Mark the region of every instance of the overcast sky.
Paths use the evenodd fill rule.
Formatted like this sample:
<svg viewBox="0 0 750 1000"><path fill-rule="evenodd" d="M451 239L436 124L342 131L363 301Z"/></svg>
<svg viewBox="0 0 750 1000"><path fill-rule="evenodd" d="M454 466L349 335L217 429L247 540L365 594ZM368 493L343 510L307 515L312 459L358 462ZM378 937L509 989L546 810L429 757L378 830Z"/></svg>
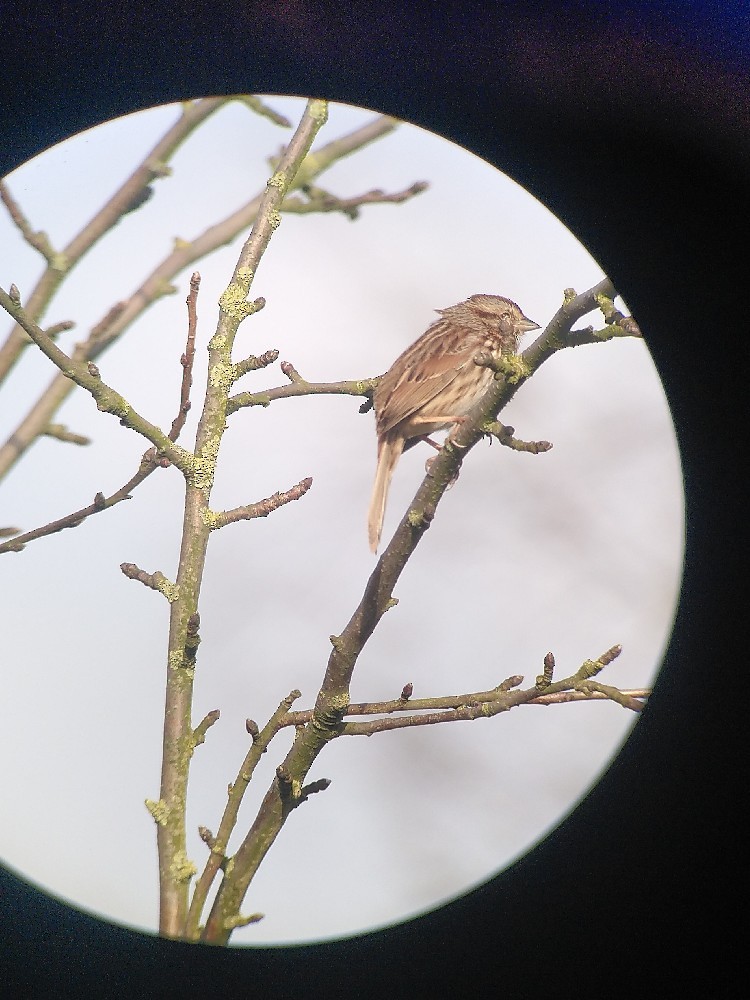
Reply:
<svg viewBox="0 0 750 1000"><path fill-rule="evenodd" d="M400 604L386 615L358 663L351 692L354 701L392 698L412 681L415 697L483 690L516 673L532 682L548 649L555 652L560 677L619 642L624 652L600 679L625 688L651 684L670 634L682 569L683 497L677 444L660 381L643 341L623 340L559 353L520 391L502 417L522 438L552 440L553 451L536 457L481 443L471 454L395 590ZM168 608L163 598L120 574L123 560L175 578L181 519L181 476L173 469L154 474L129 502L1 559L4 714L0 737L4 796L0 856L19 872L79 906L140 928L157 926L155 828L142 800L158 797ZM235 944L312 940L362 931L425 910L498 872L558 823L597 779L632 727L635 718L614 704L524 707L488 720L336 741L321 754L310 776L332 778L331 787L292 815L247 895L243 912L264 911L266 920L236 933ZM548 211L508 178L464 150L410 125L336 165L318 183L340 196L430 181L428 191L404 205L367 205L355 223L340 215L285 216L252 286L268 306L240 328L236 357L275 348L311 381L379 375L443 308L480 291L508 296L543 327L558 307L565 287L583 291L604 276L595 260ZM330 634L342 631L374 566L366 538L366 512L375 466L374 419L352 397L312 397L236 413L224 441L212 506L220 510L255 501L312 475L310 494L268 518L232 525L212 535L201 601L202 632L193 720L218 707L222 716L192 760L188 851L200 870L207 856L196 827L216 829L227 791L247 747L246 716L262 723L292 687L303 691L298 707L311 707L327 660ZM290 134L235 103L211 118L180 149L148 205L127 216L64 282L44 321L76 320L60 343L67 349L168 255L175 237L190 240L264 188L271 156ZM9 186L29 218L61 249L140 161L179 113L172 105L104 125L52 149L10 175ZM28 530L114 491L132 475L147 444L76 391L57 418L95 441L86 449L42 439L1 485L0 522ZM189 272L177 277L178 292L150 309L99 362L103 377L147 417L168 429L178 401ZM198 414L206 345L243 236L200 263L199 341L192 415L182 440L189 446ZM7 437L53 375L48 361L30 348L0 396L0 435ZM4 213L0 217L0 285L29 294L43 268ZM429 448L417 447L404 457L395 474L384 530L386 543L421 480ZM270 749L248 794L232 849L245 831L291 738L284 733ZM318 138L319 145L364 123L373 113L338 106ZM257 390L286 381L277 366L246 376L240 387ZM304 103L286 98L270 103L297 121Z"/></svg>

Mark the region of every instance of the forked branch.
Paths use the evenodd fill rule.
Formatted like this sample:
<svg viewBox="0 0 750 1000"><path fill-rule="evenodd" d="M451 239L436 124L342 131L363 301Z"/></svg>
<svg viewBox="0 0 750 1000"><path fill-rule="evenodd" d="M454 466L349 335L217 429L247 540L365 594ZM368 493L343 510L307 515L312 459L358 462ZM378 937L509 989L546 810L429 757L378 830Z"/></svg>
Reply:
<svg viewBox="0 0 750 1000"><path fill-rule="evenodd" d="M201 937L213 943L226 943L236 923L247 888L294 806L293 790L301 791L310 769L327 742L342 735L363 735L398 728L495 715L519 704L541 703L573 693L578 697L595 698L608 697L613 690L597 684L591 679L620 652L617 646L594 661L587 661L574 675L559 682L552 681L553 657L545 658L545 670L533 688L523 691L513 690L523 679L513 677L485 696L456 696L461 703L426 704L424 713L417 713L407 684L397 705L380 718L367 721L346 721L350 711L349 686L359 655L383 615L398 603L392 593L401 573L433 517L439 501L471 448L487 433L494 433L511 445L512 435L497 422L497 415L521 385L555 352L573 344L582 334L570 332L576 321L616 293L607 279L581 295L567 295L563 307L533 345L506 367L434 460L389 545L379 559L367 583L363 597L342 633L331 637L332 649L315 706L308 714L290 713L288 724L296 725L296 738L266 794L252 826L227 866ZM289 364L284 369L292 388L305 395L306 384ZM619 694L611 699L635 711L642 707L640 697ZM396 716L409 705L410 715ZM536 452L544 451L543 443L537 443ZM625 335L637 335L634 329Z"/></svg>

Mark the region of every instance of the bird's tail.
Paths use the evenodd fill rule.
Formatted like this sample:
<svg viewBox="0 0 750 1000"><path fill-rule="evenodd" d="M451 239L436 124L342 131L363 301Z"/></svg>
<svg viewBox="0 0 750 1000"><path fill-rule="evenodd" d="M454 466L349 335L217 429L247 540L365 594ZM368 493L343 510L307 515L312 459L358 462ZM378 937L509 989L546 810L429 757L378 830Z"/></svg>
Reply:
<svg viewBox="0 0 750 1000"><path fill-rule="evenodd" d="M377 469L368 514L368 530L369 544L372 552L376 552L380 538L386 503L389 488L394 469L403 450L403 439L384 437L379 441Z"/></svg>

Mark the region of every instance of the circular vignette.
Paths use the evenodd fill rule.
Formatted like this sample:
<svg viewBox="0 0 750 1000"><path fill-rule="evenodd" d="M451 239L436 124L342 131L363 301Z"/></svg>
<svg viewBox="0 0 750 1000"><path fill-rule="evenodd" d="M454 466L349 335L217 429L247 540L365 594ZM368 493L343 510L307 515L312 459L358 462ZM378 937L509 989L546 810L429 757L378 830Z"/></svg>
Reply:
<svg viewBox="0 0 750 1000"><path fill-rule="evenodd" d="M622 340L559 353L523 388L504 415L527 438L551 438L555 448L546 456L476 451L397 590L401 605L363 653L351 693L355 701L388 700L410 681L422 697L486 691L517 672L531 680L551 647L566 675L621 641L627 651L603 681L640 690L649 686L669 633L681 567L682 521L679 461L666 403L643 341ZM430 909L491 877L553 829L590 787L625 738L632 721L620 705L585 704L517 710L492 722L431 727L334 745L318 764L342 788L285 830L251 888L266 921L236 934L237 944L311 941L367 931ZM331 168L324 181L345 203L337 213L327 204L316 220L288 213L253 286L268 305L252 322L252 351L279 343L305 377L320 381L378 374L431 320L431 313L480 290L511 296L544 327L571 286L582 292L604 277L595 260L537 201L483 161L423 130L406 126ZM138 563L166 567L174 562L179 491L166 482L153 484L151 505L131 503L117 521L94 516L83 527L38 543L16 563L16 637L27 648L32 626L23 620L32 590L54 620L14 698L35 706L50 746L65 744L64 773L44 771L38 732L10 726L5 737L21 751L9 795L40 789L29 830L11 830L4 857L36 882L110 919L153 930L152 834L137 803L153 785L159 746L159 644L164 622L144 596L107 571L138 538ZM214 591L203 592L203 631L229 665L255 644L257 661L277 664L250 683L244 668L198 681L195 715L220 704L223 719L195 754L188 827L216 826L233 762L243 753L245 715L268 715L288 687L305 688L309 704L320 677L298 672L310 649L321 666L327 657L325 635L352 610L371 567L362 526L374 446L371 422L334 398L311 400L302 426L298 401L235 417L258 422L252 463L242 428L227 438L219 508L234 506L267 481L266 495L283 486L293 469L315 465L310 518L271 518L249 552L239 541L239 525L215 537ZM278 122L236 101L221 108L174 154L171 178L153 180L156 198L140 201L76 273L53 307L87 331L170 251L168 237L187 243L247 199L247 168L252 162L262 191L266 154L279 140ZM118 183L133 168L180 112L167 106L104 125L46 153L8 178L29 216L40 219L60 247ZM64 510L76 508L80 481L122 478L144 447L116 426L91 425L89 401L81 395L66 403L66 421L92 430L97 442L82 457L52 443L37 447L18 470L17 503L34 524L50 519L43 478L64 480L69 461L77 462L76 476L55 497ZM169 426L171 371L184 345L183 295L158 302L106 356L107 377L137 409ZM229 246L202 262L201 314L220 297L247 229L243 227ZM375 113L335 105L317 146L366 126ZM423 473L414 453L400 467L390 505L403 512ZM45 362L30 351L18 399L49 378ZM138 741L116 742L109 757L94 753L135 716L143 726ZM325 891L330 902L307 919L295 895L302 877L312 897ZM83 607L91 623L66 652L57 639ZM354 896L346 882L332 889L327 874L343 860L364 890ZM279 553L306 553L292 580L273 572ZM294 608L295 640L279 644L279 603ZM295 122L304 102L270 97L266 106ZM5 244L20 268L24 242L9 224ZM300 858L312 849L318 863L300 876ZM364 198L352 226L353 202L379 188L387 196ZM88 829L85 869L76 832ZM246 614L247 594L253 592L258 621ZM34 263L14 281L30 288ZM187 271L173 275L180 292L187 291ZM206 851L193 833L188 855ZM310 206L319 193L310 189L299 204ZM148 673L127 669L133 663L151 663ZM54 838L43 819L53 810ZM204 353L211 319L201 329ZM122 601L132 603L122 628Z"/></svg>

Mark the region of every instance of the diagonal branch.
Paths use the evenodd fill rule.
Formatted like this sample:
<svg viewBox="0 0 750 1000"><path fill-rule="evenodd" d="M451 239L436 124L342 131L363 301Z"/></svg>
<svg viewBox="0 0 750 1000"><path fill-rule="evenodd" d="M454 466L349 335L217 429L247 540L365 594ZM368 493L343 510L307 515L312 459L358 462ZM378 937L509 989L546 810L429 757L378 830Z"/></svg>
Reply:
<svg viewBox="0 0 750 1000"><path fill-rule="evenodd" d="M108 201L88 222L61 252L56 253L50 248L44 253L49 265L28 299L27 308L29 316L37 322L41 319L59 285L91 248L111 229L142 194L153 180L168 173L168 161L178 148L201 123L232 98L221 97L204 99L184 104L179 120L170 128ZM21 325L15 325L6 342L0 349L0 383L12 368L21 352L30 342Z"/></svg>
<svg viewBox="0 0 750 1000"><path fill-rule="evenodd" d="M598 306L597 296L615 297L611 283L607 279L580 295L566 296L566 301L541 336L497 378L435 458L414 499L367 582L362 599L341 634L330 636L332 650L310 720L297 729L296 739L265 796L254 821L225 872L202 936L210 943L227 943L249 884L293 808L285 789L290 785L299 789L323 746L347 730L349 734L403 727L401 719L389 718L357 723L343 721L350 703L349 686L358 657L383 615L397 604L392 592L407 562L431 520L444 491L456 475L465 455L481 438L506 403L542 363L563 347L575 321ZM549 697L561 692L550 680L552 663L545 662L545 672L530 693L508 692L507 697L531 700L542 695ZM596 661L585 663L574 677L576 686L590 679L619 653L619 647L614 647ZM452 709L448 712L487 715L487 705ZM508 705L500 699L494 710L507 711ZM295 385L296 372L287 369L286 373ZM413 721L406 724L423 725L425 721ZM558 684L572 686L573 679Z"/></svg>
<svg viewBox="0 0 750 1000"><path fill-rule="evenodd" d="M291 127L291 123L288 118L272 108L256 95L236 95L234 99L243 104L258 115L267 118L275 124L285 128Z"/></svg>
<svg viewBox="0 0 750 1000"><path fill-rule="evenodd" d="M110 508L124 500L131 499L133 491L158 467L166 467L170 462L155 448L151 448L143 455L138 469L132 478L111 496L105 498L101 492L97 493L92 504L45 525L13 538L8 542L0 544L0 554L7 551L21 551L28 542L81 524L88 516ZM192 383L192 375L195 353L195 342L197 318L196 311L197 298L200 282L200 275L196 273L192 276L190 291L187 300L189 318L186 348L181 358L183 373L178 413L173 422L168 438L175 443L184 425L190 407L189 393ZM67 440L77 437L67 432ZM89 443L85 438L75 443ZM51 427L45 432L51 434Z"/></svg>
<svg viewBox="0 0 750 1000"><path fill-rule="evenodd" d="M125 500L131 499L133 490L149 476L158 466L156 449L149 449L142 458L137 472L126 484L106 499L101 492L97 493L92 503L61 518L22 534L17 534L8 541L0 544L0 554L7 552L19 552L31 541L56 533L65 529L79 526L87 517L107 509Z"/></svg>
<svg viewBox="0 0 750 1000"><path fill-rule="evenodd" d="M218 248L228 244L255 223L263 197L260 193L237 210L190 241L177 240L172 251L151 273L128 299L118 303L76 348L74 355L80 361L95 360L129 328L148 306L175 290L171 280L184 269ZM0 450L0 478L12 467L53 420L55 413L74 388L68 380L59 374L47 387ZM387 116L377 116L365 125L328 143L306 156L298 174L290 183L289 192L308 184L338 161L395 130L399 122ZM61 280L57 272L51 272L52 277L42 280L30 297L27 311L35 321L40 317ZM13 363L18 353L28 342L23 330L17 327L5 348L0 349L0 380ZM64 252L69 258L72 252L70 245Z"/></svg>
<svg viewBox="0 0 750 1000"><path fill-rule="evenodd" d="M265 517L282 506L299 499L306 494L312 485L313 481L311 477L307 477L285 492L278 492L263 500L227 511L216 513L211 520L211 529L217 529L240 520L249 520L261 517Z"/></svg>
<svg viewBox="0 0 750 1000"><path fill-rule="evenodd" d="M80 446L88 446L91 442L91 438L72 431L63 424L51 424L43 432L44 436L48 436L64 442L71 443Z"/></svg>
<svg viewBox="0 0 750 1000"><path fill-rule="evenodd" d="M226 853L230 836L235 826L242 801L256 767L272 740L285 724L284 719L288 716L291 706L301 695L300 690L294 690L284 699L261 731L252 720L248 720L248 728L252 741L236 777L228 789L228 800L222 816L216 837L211 837L209 845L211 852L204 869L195 886L185 929L185 937L189 940L197 940L199 924L208 893L219 870L225 866L227 861Z"/></svg>
<svg viewBox="0 0 750 1000"><path fill-rule="evenodd" d="M0 178L0 199L5 206L11 219L27 243L44 257L48 264L52 264L56 255L46 232L40 231L35 231L23 212L19 204L12 195L6 182Z"/></svg>
<svg viewBox="0 0 750 1000"><path fill-rule="evenodd" d="M139 568L135 563L121 563L120 568L124 575L130 579L138 581L148 588L163 594L171 604L178 596L178 590L174 583L167 578L161 571L149 573Z"/></svg>
<svg viewBox="0 0 750 1000"><path fill-rule="evenodd" d="M25 309L10 296L4 289L0 288L0 305L9 313L49 359L58 367L65 378L87 390L93 397L99 410L117 416L122 424L136 431L149 440L174 464L185 473L190 471L187 452L177 446L156 426L137 413L125 399L102 380L98 368L92 362L84 363L69 356L29 317Z"/></svg>

